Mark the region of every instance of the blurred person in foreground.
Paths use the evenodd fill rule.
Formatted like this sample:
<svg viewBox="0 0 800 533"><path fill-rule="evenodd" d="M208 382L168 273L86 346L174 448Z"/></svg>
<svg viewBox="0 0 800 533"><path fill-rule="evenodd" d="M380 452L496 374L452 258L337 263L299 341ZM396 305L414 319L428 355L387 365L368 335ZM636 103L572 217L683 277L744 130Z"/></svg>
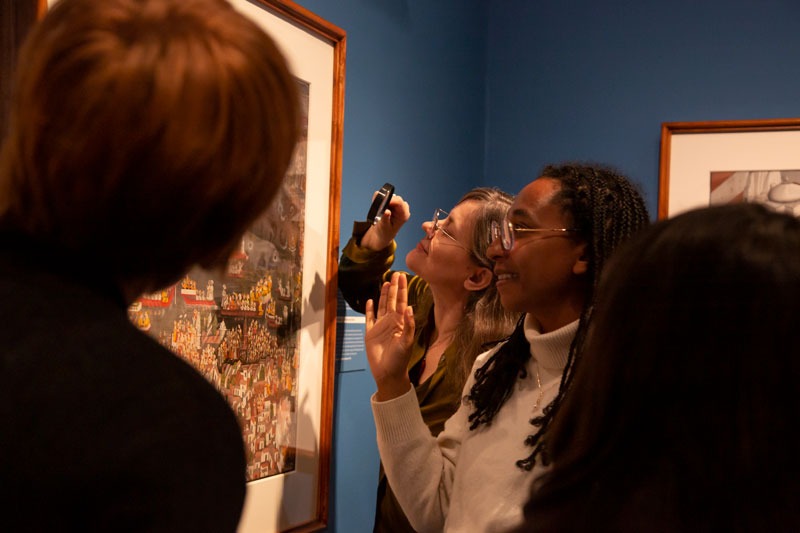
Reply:
<svg viewBox="0 0 800 533"><path fill-rule="evenodd" d="M244 448L237 419L223 397L194 369L128 321L127 308L140 294L172 284L194 265L222 268L244 232L266 208L278 189L291 158L299 131L297 85L272 38L223 0L60 0L31 31L21 51L8 130L0 155L0 329L3 339L0 367L0 530L146 531L236 531L246 492Z"/></svg>

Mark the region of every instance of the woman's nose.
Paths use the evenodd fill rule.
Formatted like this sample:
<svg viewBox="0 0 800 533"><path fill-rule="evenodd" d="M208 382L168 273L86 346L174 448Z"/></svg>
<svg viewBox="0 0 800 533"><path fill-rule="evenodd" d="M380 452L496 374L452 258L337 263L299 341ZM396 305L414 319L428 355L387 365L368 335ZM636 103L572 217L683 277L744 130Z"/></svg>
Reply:
<svg viewBox="0 0 800 533"><path fill-rule="evenodd" d="M425 232L428 239L432 239L435 233L434 228L433 222L431 221L427 221L422 223L422 228L424 232Z"/></svg>
<svg viewBox="0 0 800 533"><path fill-rule="evenodd" d="M494 237L491 241L487 249L487 256L491 261L495 262L499 258L503 257L508 253L502 247L500 238Z"/></svg>

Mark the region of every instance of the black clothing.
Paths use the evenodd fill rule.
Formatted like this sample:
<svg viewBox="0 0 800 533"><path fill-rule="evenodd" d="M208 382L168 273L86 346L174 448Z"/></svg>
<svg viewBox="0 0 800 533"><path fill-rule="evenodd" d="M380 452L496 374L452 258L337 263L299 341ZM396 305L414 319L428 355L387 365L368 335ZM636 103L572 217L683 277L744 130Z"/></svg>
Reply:
<svg viewBox="0 0 800 533"><path fill-rule="evenodd" d="M0 459L0 531L235 531L243 507L246 486L244 448L237 419L225 400L197 371L130 323L123 300L100 280L92 280L89 271L23 239L0 234ZM93 261L92 271L102 271L102 251Z"/></svg>

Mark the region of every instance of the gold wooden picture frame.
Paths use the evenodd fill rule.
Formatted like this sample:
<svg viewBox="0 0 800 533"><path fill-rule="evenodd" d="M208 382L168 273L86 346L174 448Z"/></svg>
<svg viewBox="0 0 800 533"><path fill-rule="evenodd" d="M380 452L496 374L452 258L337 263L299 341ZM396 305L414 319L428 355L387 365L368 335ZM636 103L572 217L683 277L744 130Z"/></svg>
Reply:
<svg viewBox="0 0 800 533"><path fill-rule="evenodd" d="M230 0L233 5L255 20L275 39L286 56L296 77L309 87L306 142L297 148L306 151L306 183L305 192L303 302L296 414L297 440L295 471L248 483L247 501L239 529L241 533L279 531L316 531L327 526L329 493L335 366L338 258L345 78L346 32L292 1L286 0Z"/></svg>

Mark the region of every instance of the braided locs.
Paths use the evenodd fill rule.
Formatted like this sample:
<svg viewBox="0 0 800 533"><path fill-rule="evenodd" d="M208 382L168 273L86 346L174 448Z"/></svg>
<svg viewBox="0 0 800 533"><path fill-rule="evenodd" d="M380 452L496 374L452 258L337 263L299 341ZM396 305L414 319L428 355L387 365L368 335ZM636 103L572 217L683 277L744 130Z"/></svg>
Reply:
<svg viewBox="0 0 800 533"><path fill-rule="evenodd" d="M493 418L513 391L513 385L517 379L524 379L527 375L525 364L530 355L523 327L525 315L523 313L505 344L483 365L475 371L476 380L472 387L467 399L474 403L476 410L469 415L470 429L474 430L482 424L491 425Z"/></svg>
<svg viewBox="0 0 800 533"><path fill-rule="evenodd" d="M571 381L573 368L580 354L589 326L596 288L603 268L614 249L623 241L649 223L649 215L643 199L635 187L623 176L609 167L599 165L566 164L555 166L545 166L540 175L560 182L561 187L551 201L572 217L572 227L577 229L579 237L586 241L588 262L586 292L576 334L571 344L556 398L543 409L542 415L529 420L536 429L524 442L533 449L528 457L517 461L517 466L530 471L539 457L544 465L549 462L545 441L542 437L562 402ZM476 380L466 399L473 404L474 410L469 417L471 431L482 425L490 425L494 417L514 390L514 382L527 376L526 364L530 357L530 348L524 334L523 317L505 344L475 374Z"/></svg>

